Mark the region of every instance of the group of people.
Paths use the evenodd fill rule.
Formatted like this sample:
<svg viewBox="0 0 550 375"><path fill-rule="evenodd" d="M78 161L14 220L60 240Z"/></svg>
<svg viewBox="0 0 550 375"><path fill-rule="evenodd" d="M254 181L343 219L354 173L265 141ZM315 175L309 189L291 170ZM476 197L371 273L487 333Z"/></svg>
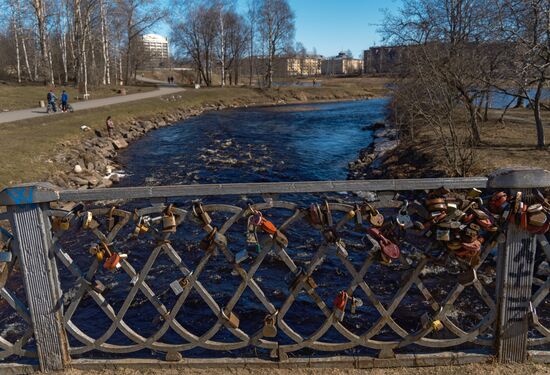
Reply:
<svg viewBox="0 0 550 375"><path fill-rule="evenodd" d="M175 84L175 80L173 76L170 76L167 78L168 84L173 85Z"/></svg>
<svg viewBox="0 0 550 375"><path fill-rule="evenodd" d="M47 96L48 108L48 113L50 109L54 111L52 112L57 112L57 107L56 105L57 97L52 89L48 92ZM69 102L68 104L69 98L68 93L64 90L62 90L61 99L61 111L66 113L69 108Z"/></svg>

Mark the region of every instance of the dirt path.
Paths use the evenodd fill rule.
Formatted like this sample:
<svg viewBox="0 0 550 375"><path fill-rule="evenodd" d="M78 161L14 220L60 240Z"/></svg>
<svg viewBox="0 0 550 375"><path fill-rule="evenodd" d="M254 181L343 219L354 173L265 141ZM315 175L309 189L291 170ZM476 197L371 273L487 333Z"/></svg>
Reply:
<svg viewBox="0 0 550 375"><path fill-rule="evenodd" d="M73 103L71 104L75 111L100 107L117 104L130 102L144 99L153 98L185 91L185 89L175 86L170 86L164 82L141 77L137 79L145 82L158 84L160 86L157 90L134 94L123 96L105 98ZM0 113L0 124L44 116L64 115L62 112L47 114L46 108L33 108L31 109L27 109L5 112Z"/></svg>

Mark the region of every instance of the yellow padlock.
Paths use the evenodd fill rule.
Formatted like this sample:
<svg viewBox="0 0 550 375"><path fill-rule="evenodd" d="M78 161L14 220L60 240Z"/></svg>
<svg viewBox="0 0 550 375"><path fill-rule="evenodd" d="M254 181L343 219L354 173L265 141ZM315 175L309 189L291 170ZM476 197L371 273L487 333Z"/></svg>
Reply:
<svg viewBox="0 0 550 375"><path fill-rule="evenodd" d="M62 231L66 231L69 230L70 226L70 219L66 217L65 217L60 220L59 227Z"/></svg>
<svg viewBox="0 0 550 375"><path fill-rule="evenodd" d="M433 331L437 332L442 330L444 327L444 326L440 320L434 320L432 323L432 327Z"/></svg>

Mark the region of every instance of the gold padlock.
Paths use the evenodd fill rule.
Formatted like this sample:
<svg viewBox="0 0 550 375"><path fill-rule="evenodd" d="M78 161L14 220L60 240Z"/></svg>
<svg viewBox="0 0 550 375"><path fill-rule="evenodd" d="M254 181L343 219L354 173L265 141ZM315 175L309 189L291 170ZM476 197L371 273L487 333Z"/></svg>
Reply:
<svg viewBox="0 0 550 375"><path fill-rule="evenodd" d="M223 318L226 320L231 328L238 329L240 322L239 318L231 311L228 315L224 308L221 310Z"/></svg>
<svg viewBox="0 0 550 375"><path fill-rule="evenodd" d="M172 211L172 205L169 205L167 209L165 211L163 217L163 232L168 233L172 233L176 232L176 218Z"/></svg>
<svg viewBox="0 0 550 375"><path fill-rule="evenodd" d="M64 217L60 220L59 225L60 230L65 231L69 230L70 226L70 220L68 217Z"/></svg>
<svg viewBox="0 0 550 375"><path fill-rule="evenodd" d="M262 330L262 334L264 337L273 338L277 336L276 318L275 320L276 313L273 315L267 315L264 320L264 326Z"/></svg>

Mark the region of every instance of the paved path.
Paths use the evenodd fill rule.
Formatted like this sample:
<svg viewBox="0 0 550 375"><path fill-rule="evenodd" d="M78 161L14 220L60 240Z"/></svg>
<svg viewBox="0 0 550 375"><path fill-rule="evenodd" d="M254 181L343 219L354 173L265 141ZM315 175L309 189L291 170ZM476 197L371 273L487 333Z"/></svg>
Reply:
<svg viewBox="0 0 550 375"><path fill-rule="evenodd" d="M145 82L159 84L159 89L143 93L139 93L123 96L118 96L72 103L71 104L75 111L86 109L95 108L110 105L130 102L149 98L153 98L165 95L169 95L186 90L175 86L170 86L165 82L140 77L137 79ZM47 114L46 108L34 108L32 109L28 109L5 112L0 112L0 124L44 116L64 115L62 112Z"/></svg>

